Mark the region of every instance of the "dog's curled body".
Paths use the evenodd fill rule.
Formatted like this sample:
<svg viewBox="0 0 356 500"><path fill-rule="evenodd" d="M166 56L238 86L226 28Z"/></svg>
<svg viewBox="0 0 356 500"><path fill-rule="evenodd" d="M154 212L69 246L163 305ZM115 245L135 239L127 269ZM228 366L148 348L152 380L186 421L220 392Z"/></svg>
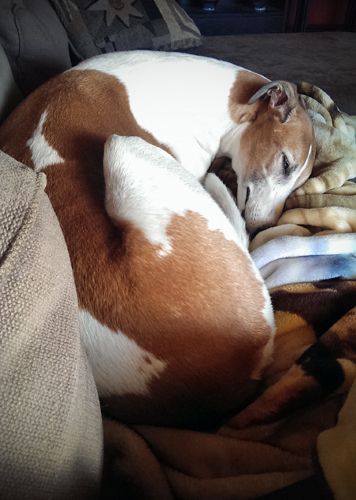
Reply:
<svg viewBox="0 0 356 500"><path fill-rule="evenodd" d="M260 216L253 207L254 188L257 194L263 175L249 174L245 158L254 124L258 135L265 113L280 113L278 106L271 110L264 99L248 105L248 100L267 82L263 77L222 62L179 54L135 52L102 56L88 61L48 82L34 92L13 112L0 129L0 148L24 163L47 174L47 192L61 224L71 259L79 301L81 329L105 411L131 422L174 424L190 423L203 417L220 416L233 409L270 358L274 328L270 300L263 283L247 252L244 235L238 233L219 207L198 184L216 155L229 154L237 170L240 161L239 182L249 183L250 200L243 199L244 209L260 223ZM298 128L295 121L302 121L301 143L292 155L302 170L294 173L293 186L310 170L312 134L305 134L305 118L300 109L288 124L294 134ZM152 153L152 158L137 152L136 145L122 137L139 137ZM210 180L212 195L224 188ZM276 137L286 122L276 118ZM152 174L144 173L144 164ZM104 167L103 154L106 141Z"/></svg>

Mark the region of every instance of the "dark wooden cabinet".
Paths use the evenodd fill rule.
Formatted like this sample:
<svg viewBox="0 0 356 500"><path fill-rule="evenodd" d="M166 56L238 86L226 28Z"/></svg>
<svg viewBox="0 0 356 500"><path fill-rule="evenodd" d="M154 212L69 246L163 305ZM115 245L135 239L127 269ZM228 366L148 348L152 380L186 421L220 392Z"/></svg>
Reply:
<svg viewBox="0 0 356 500"><path fill-rule="evenodd" d="M277 32L285 31L286 27L288 10L289 0L268 0L264 1L244 0L220 0L216 1L212 0L179 0L180 5L185 9L195 22L203 35L224 35L244 33Z"/></svg>
<svg viewBox="0 0 356 500"><path fill-rule="evenodd" d="M294 11L294 16L289 16L292 23L289 28L292 31L332 31L336 30L341 31L355 31L356 27L356 0L291 0L292 7Z"/></svg>
<svg viewBox="0 0 356 500"><path fill-rule="evenodd" d="M203 35L224 35L246 33L266 33L290 31L318 31L333 30L356 31L356 0L178 0L181 6L185 9L195 22Z"/></svg>

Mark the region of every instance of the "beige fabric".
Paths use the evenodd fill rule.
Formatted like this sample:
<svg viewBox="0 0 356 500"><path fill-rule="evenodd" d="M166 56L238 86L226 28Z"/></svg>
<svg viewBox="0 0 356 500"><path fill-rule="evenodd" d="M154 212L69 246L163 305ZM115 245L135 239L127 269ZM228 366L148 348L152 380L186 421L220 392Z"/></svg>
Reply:
<svg viewBox="0 0 356 500"><path fill-rule="evenodd" d="M296 208L285 211L277 223L281 225L290 224L305 225L320 229L313 234L340 233L351 233L356 231L356 212L355 208L347 208L336 206L330 206L332 207L308 208Z"/></svg>
<svg viewBox="0 0 356 500"><path fill-rule="evenodd" d="M0 389L1 410L0 415L0 499L37 499L90 498L96 495L100 479L102 454L102 424L98 399L90 370L80 344L78 324L76 296L69 258L59 225L48 199L44 192L45 176L22 166L0 151L0 172L1 184L0 207Z"/></svg>

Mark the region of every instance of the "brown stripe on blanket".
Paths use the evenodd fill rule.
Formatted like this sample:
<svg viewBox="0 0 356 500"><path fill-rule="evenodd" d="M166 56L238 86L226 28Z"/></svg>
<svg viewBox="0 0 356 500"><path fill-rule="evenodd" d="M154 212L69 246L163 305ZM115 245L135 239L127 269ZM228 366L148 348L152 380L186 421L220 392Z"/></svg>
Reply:
<svg viewBox="0 0 356 500"><path fill-rule="evenodd" d="M320 342L317 342L308 348L296 362L296 364L300 366L306 375L311 376L317 381L322 391L326 394L332 392L342 385L345 379L345 376L342 367L338 361L335 353Z"/></svg>
<svg viewBox="0 0 356 500"><path fill-rule="evenodd" d="M326 334L322 338L324 345L328 347L328 349L333 351L338 358L345 358L355 363L356 361L356 307L354 307L341 320L334 324Z"/></svg>
<svg viewBox="0 0 356 500"><path fill-rule="evenodd" d="M351 281L333 280L326 280L310 284L306 290L305 284L286 286L274 290L272 294L272 302L275 311L283 311L297 314L305 319L313 328L317 336L322 335L327 330L356 304L356 289L355 282Z"/></svg>

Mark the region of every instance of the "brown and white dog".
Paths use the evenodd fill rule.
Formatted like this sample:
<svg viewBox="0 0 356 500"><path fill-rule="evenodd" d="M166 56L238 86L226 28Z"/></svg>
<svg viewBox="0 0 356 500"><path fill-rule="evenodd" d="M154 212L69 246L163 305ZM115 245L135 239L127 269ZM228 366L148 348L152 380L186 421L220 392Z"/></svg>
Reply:
<svg viewBox="0 0 356 500"><path fill-rule="evenodd" d="M242 219L226 189L215 176L207 176L204 190L200 184L215 156L230 156L238 178L238 205L251 231L276 222L287 196L310 175L315 152L312 126L293 85L286 82L271 82L257 74L220 61L182 54L137 51L100 56L84 62L41 86L17 108L0 129L0 148L37 171L44 170L48 176L47 192L61 224L70 254L79 300L82 337L92 364L96 383L106 411L132 422L185 424L206 416L220 416L233 409L270 358L274 332L272 308L267 291L247 251L247 239Z"/></svg>

